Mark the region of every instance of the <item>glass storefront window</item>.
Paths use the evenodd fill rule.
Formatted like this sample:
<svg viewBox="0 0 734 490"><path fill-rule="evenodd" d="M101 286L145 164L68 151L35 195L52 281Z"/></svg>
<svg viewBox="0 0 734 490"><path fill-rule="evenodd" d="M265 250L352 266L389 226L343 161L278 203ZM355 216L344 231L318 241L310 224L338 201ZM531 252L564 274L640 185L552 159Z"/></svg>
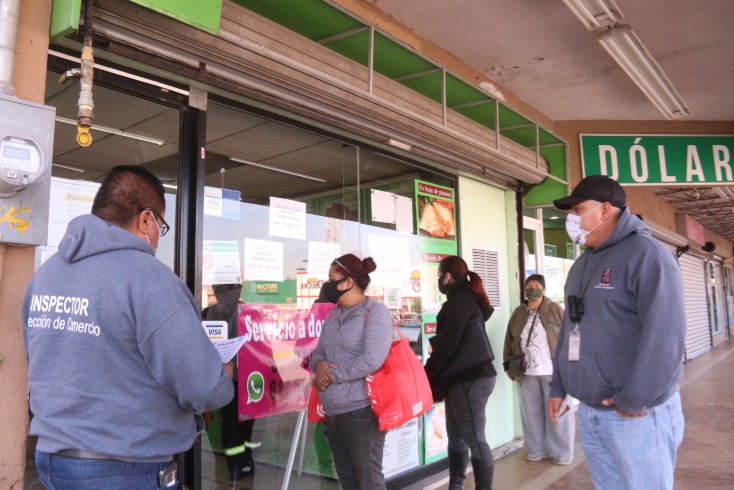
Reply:
<svg viewBox="0 0 734 490"><path fill-rule="evenodd" d="M56 117L51 174L47 246L36 246L35 269L39 268L45 260L55 253L70 221L77 216L90 213L94 197L106 172L116 165L141 165L154 173L164 183L166 207L165 218L172 228L160 241L156 257L173 270L176 243L177 183L179 175L179 143L180 109L130 95L103 85L96 80L93 90L95 105L92 131L93 143L84 149L76 143L76 123L79 82L73 79L62 85L57 85L58 73L48 70L46 75L45 104L56 107ZM34 482L37 478L33 457L36 437L29 437L26 466L26 482ZM123 130L125 134L115 134L98 129L94 126ZM74 64L63 61L64 66Z"/></svg>
<svg viewBox="0 0 734 490"><path fill-rule="evenodd" d="M454 187L452 180L384 155L210 101L207 114L205 199L204 214L201 306L204 320L229 336L245 336L246 340L237 357L237 402L209 415L208 429L202 437L202 482L204 489L235 481L242 488L276 488L282 484L300 409L305 409L309 388L308 356L315 347L328 306L316 301L332 260L345 253L373 257L377 266L366 294L388 305L395 320L419 356L422 351L422 316L427 309L421 297L421 275L434 284L436 274L422 274L417 221L432 218L417 212L416 180L425 180L440 186ZM302 442L302 458L296 456L291 488L337 488L332 457L321 425L307 424ZM409 428L388 438L385 455L385 473L388 478L422 465L421 418ZM451 209L451 233L455 235Z"/></svg>
<svg viewBox="0 0 734 490"><path fill-rule="evenodd" d="M55 252L68 224L74 217L91 212L93 199L106 172L116 165L141 165L154 173L166 186L166 220L173 229L159 243L157 258L174 270L174 264L177 182L178 178L180 110L126 94L98 84L94 85L94 120L91 132L93 139L91 146L84 148L76 143L76 121L79 84L74 79L63 85L56 84L58 74L48 70L46 82L46 104L57 108L53 151L48 246L37 247L36 268ZM122 131L112 134L107 128Z"/></svg>
<svg viewBox="0 0 734 490"><path fill-rule="evenodd" d="M525 222L524 236L526 276L539 271L546 276L546 296L563 305L564 299L563 290L568 272L579 252L579 248L570 241L565 230L565 223L566 213L550 207L541 208L523 208L523 214ZM542 271L537 270L537 264L542 264ZM535 228L543 228L541 232ZM537 238L542 237L542 242Z"/></svg>

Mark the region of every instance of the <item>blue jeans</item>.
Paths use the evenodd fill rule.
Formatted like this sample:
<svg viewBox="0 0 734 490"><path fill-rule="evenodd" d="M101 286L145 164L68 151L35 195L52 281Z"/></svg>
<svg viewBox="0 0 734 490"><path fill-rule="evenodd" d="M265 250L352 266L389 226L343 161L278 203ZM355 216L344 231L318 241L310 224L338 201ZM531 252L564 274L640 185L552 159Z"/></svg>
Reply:
<svg viewBox="0 0 734 490"><path fill-rule="evenodd" d="M158 489L158 472L168 466L169 462L151 463L142 463L100 460L82 459L65 457L36 450L35 458L36 466L39 475L46 488L52 490L141 490Z"/></svg>
<svg viewBox="0 0 734 490"><path fill-rule="evenodd" d="M382 467L383 453L386 433L378 430L378 420L370 405L366 407L335 416L328 416L325 424L327 438L331 448L338 477L342 487L346 490L382 490L386 489Z"/></svg>
<svg viewBox="0 0 734 490"><path fill-rule="evenodd" d="M676 393L665 402L646 411L646 416L637 418L625 418L617 414L615 410L599 410L581 403L578 412L582 447L587 460L589 472L596 489L609 490L627 489L632 490L642 489L651 490L673 489L673 484L677 450L683 438L684 426L680 395Z"/></svg>

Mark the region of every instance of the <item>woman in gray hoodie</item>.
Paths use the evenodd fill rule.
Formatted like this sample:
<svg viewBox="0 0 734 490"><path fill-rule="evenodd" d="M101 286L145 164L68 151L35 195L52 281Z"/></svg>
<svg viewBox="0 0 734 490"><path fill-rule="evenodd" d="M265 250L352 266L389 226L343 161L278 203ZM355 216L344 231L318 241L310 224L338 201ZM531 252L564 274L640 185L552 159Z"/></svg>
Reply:
<svg viewBox="0 0 734 490"><path fill-rule="evenodd" d="M372 258L361 260L352 254L346 254L334 260L329 271L329 281L322 286L325 298L336 305L324 322L321 334L311 361L312 370L315 374L314 384L319 391L319 396L327 414L326 429L339 479L344 489L376 490L385 488L382 466L385 432L378 431L378 420L373 411L367 394L365 378L381 368L391 348L394 328L391 315L386 306L366 296L364 292L370 281L369 274L377 268Z"/></svg>

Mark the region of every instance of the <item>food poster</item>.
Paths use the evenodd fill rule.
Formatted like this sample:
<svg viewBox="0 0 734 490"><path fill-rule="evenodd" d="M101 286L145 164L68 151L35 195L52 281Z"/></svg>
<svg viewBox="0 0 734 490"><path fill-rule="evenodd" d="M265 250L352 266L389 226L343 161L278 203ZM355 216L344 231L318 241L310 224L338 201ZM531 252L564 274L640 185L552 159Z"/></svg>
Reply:
<svg viewBox="0 0 734 490"><path fill-rule="evenodd" d="M456 229L454 203L454 189L433 184L423 181L415 180L416 205L419 241L421 251L440 253L451 255L456 253Z"/></svg>
<svg viewBox="0 0 734 490"><path fill-rule="evenodd" d="M420 446L419 442L420 434L420 424L422 421L417 417L396 428L389 430L386 435L383 457L383 473L386 478L390 478L406 472L420 465Z"/></svg>
<svg viewBox="0 0 734 490"><path fill-rule="evenodd" d="M244 336L245 343L238 353L238 379L239 389L238 412L241 419L258 418L306 409L311 385L310 359L319 339L323 322L334 305L330 303L314 303L309 310L297 309L294 304L260 304L248 303L240 305L238 315L238 336Z"/></svg>
<svg viewBox="0 0 734 490"><path fill-rule="evenodd" d="M438 265L444 257L457 254L458 248L456 239L455 198L454 189L423 181L415 180L417 228L419 240L420 266L420 278L423 310L422 321L422 348L424 365L430 354L429 339L436 334L436 317L445 299L438 289ZM424 465L447 457L448 442L445 424L445 404L438 403L424 415Z"/></svg>
<svg viewBox="0 0 734 490"><path fill-rule="evenodd" d="M444 403L435 404L424 416L425 426L425 442L424 446L425 450L424 458L425 464L429 464L441 459L447 457L448 447L448 438L446 430L446 416Z"/></svg>

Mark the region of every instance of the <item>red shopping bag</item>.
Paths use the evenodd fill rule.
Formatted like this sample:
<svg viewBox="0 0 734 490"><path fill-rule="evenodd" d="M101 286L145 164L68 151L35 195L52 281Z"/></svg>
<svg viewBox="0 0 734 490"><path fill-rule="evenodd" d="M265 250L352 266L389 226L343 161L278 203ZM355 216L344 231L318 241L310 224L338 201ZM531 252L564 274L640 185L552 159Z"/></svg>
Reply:
<svg viewBox="0 0 734 490"><path fill-rule="evenodd" d="M383 431L397 427L429 410L433 403L430 386L422 364L410 347L408 339L403 337L396 327L400 340L394 341L384 365L372 375L366 378L367 390L373 410L379 421L379 430Z"/></svg>
<svg viewBox="0 0 734 490"><path fill-rule="evenodd" d="M314 386L312 386L309 398L308 409L308 421L313 423L324 422L326 421L326 412L324 407L320 400L317 388Z"/></svg>

